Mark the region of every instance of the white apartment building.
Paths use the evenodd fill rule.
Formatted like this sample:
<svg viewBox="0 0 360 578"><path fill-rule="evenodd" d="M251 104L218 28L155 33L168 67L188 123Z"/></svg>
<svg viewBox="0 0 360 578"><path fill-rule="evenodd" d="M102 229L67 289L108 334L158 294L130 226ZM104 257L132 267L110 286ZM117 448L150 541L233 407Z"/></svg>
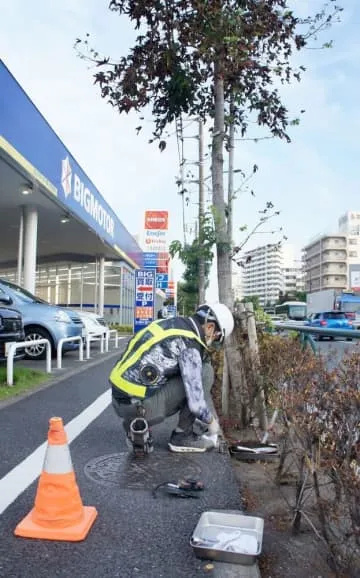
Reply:
<svg viewBox="0 0 360 578"><path fill-rule="evenodd" d="M302 260L296 256L294 246L288 243L281 246L282 258L282 266L283 286L282 290L284 293L288 293L305 290L305 277L302 265L303 265Z"/></svg>
<svg viewBox="0 0 360 578"><path fill-rule="evenodd" d="M284 244L279 247L277 244L268 244L246 252L244 256L245 260L245 264L242 277L242 288L244 296L258 296L261 306L273 304L278 300L280 292L289 292L302 290L303 284L300 260L296 260L293 246L289 244Z"/></svg>
<svg viewBox="0 0 360 578"><path fill-rule="evenodd" d="M232 273L232 284L233 298L234 302L237 301L241 301L244 297L243 287L243 283L242 268L238 266L235 266Z"/></svg>
<svg viewBox="0 0 360 578"><path fill-rule="evenodd" d="M352 211L348 211L338 219L338 232L343 234L350 235L356 235L354 236L360 235L360 212Z"/></svg>

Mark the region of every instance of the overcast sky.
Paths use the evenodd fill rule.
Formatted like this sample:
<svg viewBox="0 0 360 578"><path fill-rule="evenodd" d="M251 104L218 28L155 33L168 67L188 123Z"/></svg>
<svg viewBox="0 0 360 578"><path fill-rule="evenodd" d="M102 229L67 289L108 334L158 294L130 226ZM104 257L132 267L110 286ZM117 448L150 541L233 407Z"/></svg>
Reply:
<svg viewBox="0 0 360 578"><path fill-rule="evenodd" d="M117 57L126 53L134 34L125 18L112 13L107 8L109 0L0 0L0 53L3 60L131 233L136 234L142 230L144 209L168 209L170 213L170 238L181 239L181 206L175 183L178 167L176 140L172 137L165 152L159 153L157 146L147 144L152 125L149 113L145 113L145 129L136 137L135 128L139 123L135 115L120 116L101 98L92 78L93 70L76 56L73 46L75 39L89 32L94 46L104 53ZM235 210L235 242L243 239L238 227L246 223L250 226L257 222L257 211L270 199L281 212L277 225L274 221L270 229L282 226L289 240L298 250L317 233L336 229L338 217L347 210L360 210L359 188L360 70L360 2L356 0L343 0L344 11L341 22L324 35L323 40L334 39L334 48L327 50L306 50L299 59L308 69L301 83L293 85L285 91L286 102L294 116L301 108L306 110L299 126L291 131L293 141L290 145L272 140L238 143L235 166L247 171L256 163L260 168L251 185L256 194L255 198L246 193L237 198ZM196 140L186 138L185 155L190 162L196 160ZM275 235L257 235L249 243L248 248L275 240ZM319 0L300 0L302 9L319 5ZM186 213L190 225L197 206L191 203ZM196 135L196 123L186 129L186 136ZM259 136L255 125L249 136ZM195 202L196 186L192 196ZM209 296L214 297L214 287Z"/></svg>

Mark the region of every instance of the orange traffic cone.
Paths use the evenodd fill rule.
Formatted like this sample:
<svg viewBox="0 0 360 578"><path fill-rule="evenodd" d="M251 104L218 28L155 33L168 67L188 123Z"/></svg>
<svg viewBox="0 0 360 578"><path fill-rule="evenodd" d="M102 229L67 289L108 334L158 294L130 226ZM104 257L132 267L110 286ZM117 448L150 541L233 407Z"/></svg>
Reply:
<svg viewBox="0 0 360 578"><path fill-rule="evenodd" d="M42 472L40 476L34 507L30 512L17 526L14 532L16 536L51 540L72 541L80 541L85 539L97 516L97 510L93 507L84 507L80 495L73 469L66 433L64 429L62 418L54 417L50 419L48 438L48 443Z"/></svg>

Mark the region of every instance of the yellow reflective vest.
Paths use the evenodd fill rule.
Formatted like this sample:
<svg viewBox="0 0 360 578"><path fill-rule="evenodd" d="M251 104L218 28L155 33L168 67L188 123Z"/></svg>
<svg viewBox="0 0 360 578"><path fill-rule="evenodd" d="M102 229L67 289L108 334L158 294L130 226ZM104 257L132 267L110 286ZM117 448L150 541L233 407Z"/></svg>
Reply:
<svg viewBox="0 0 360 578"><path fill-rule="evenodd" d="M112 370L109 378L111 385L130 397L135 397L143 400L152 394L154 389L157 389L156 384L142 384L134 383L125 379L124 374L136 364L145 353L149 352L152 347L169 338L178 337L184 337L198 342L202 348L207 349L204 343L193 331L184 329L179 329L172 327L163 327L164 324L168 325L167 320L156 320L138 333L130 341L124 354Z"/></svg>

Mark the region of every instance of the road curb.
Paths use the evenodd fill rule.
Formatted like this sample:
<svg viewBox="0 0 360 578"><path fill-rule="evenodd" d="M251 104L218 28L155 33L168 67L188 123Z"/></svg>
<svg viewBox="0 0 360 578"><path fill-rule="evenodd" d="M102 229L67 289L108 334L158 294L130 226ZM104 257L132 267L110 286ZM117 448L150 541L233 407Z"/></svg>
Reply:
<svg viewBox="0 0 360 578"><path fill-rule="evenodd" d="M57 370L54 367L54 372L50 375L55 376L30 390L12 397L12 398L0 401L0 411L5 408L35 394L61 382L77 375L112 358L121 353L121 349L119 348L108 353L100 354L94 359L86 360L76 368ZM56 371L63 372L56 375Z"/></svg>

